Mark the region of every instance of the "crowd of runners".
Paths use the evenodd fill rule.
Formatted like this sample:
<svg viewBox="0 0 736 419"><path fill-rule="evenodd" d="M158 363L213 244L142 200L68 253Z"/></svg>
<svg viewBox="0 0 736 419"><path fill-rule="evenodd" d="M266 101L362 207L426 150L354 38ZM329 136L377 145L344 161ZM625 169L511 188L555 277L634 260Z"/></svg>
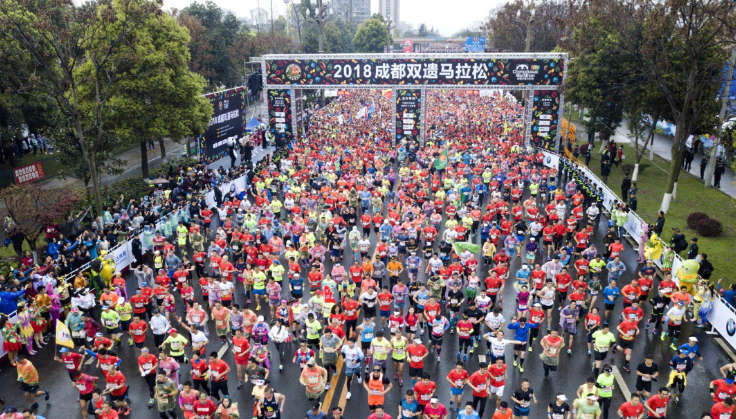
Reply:
<svg viewBox="0 0 736 419"><path fill-rule="evenodd" d="M300 369L299 381L313 406L306 418L342 417L343 409L319 404L338 370L345 375L347 405L367 403L372 413L369 419L522 418L546 416L553 419L666 418L670 404L683 397L689 372L701 358L697 338L688 335L690 322L704 323L688 310L708 289L706 284L679 289L666 269L660 279L651 261L630 273L620 259L625 243L621 236L628 208L618 203L611 214L602 214L601 193L567 159L558 167L545 167L541 152L523 147L523 108L510 94L482 97L471 91L428 91L428 136L426 144L404 139L392 147L391 101L377 93L356 91L314 111L306 134L293 142L287 155L252 174L246 196L218 195L214 209L192 205L174 228L153 233L148 256L126 281L117 276L95 292L86 278L53 278L51 290L66 289L69 304L58 317L69 329L76 348L62 348L54 359L63 364L79 394L80 416L107 419L132 416L130 407L156 409L161 417L281 419L287 398L303 397L291 389L274 390L268 378L285 369ZM38 396L49 400L32 362L41 362L20 352L29 335L42 347L45 318L35 309L49 298L43 284L29 308L19 307L20 324L0 320L6 346L29 404L26 414L10 406L1 418L33 418ZM524 378L525 360L532 355L540 357L545 378L556 374L560 363L583 362L590 364L590 378L581 377L579 388L558 393L554 400L538 400L532 383ZM728 365L711 385L714 407L701 417L732 419L735 365ZM670 343L669 365L657 365L651 354L634 352L634 341L649 332ZM629 402L613 407L614 363L638 378ZM432 376L423 366L440 361L448 346L456 349L456 365L444 376ZM610 224L601 248L593 245L593 233L600 222ZM149 400L130 400L128 386L148 387ZM123 376L120 363L136 363L141 376ZM384 404L388 392L402 392L400 405ZM522 376L519 388L505 388L510 373ZM219 357L222 346L235 354L232 365ZM587 341L587 352L572 352L575 339ZM438 394L436 382L448 381L450 394ZM358 110L373 105L377 112L358 118ZM237 388L228 388L228 375L237 375ZM468 371L471 359L483 356L476 369ZM182 192L189 172L177 178ZM611 314L618 305L624 307L620 319ZM518 270L509 268L517 259L522 263ZM353 398L357 385L366 391Z"/></svg>

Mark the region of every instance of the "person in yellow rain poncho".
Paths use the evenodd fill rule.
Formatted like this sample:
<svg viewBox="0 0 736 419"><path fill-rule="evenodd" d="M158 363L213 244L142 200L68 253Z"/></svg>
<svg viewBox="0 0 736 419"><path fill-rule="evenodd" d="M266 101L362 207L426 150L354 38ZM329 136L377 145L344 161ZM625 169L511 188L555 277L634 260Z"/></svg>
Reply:
<svg viewBox="0 0 736 419"><path fill-rule="evenodd" d="M100 275L104 282L107 287L110 287L112 278L115 274L116 268L114 260L112 257L107 257L107 251L102 250L99 258L102 263L102 267L100 271Z"/></svg>
<svg viewBox="0 0 736 419"><path fill-rule="evenodd" d="M679 281L680 286L684 286L687 287L687 292L692 295L693 293L693 288L698 279L698 272L700 265L696 260L691 259L683 262L677 269L676 276Z"/></svg>
<svg viewBox="0 0 736 419"><path fill-rule="evenodd" d="M652 233L649 239L645 242L644 247L644 261L648 260L652 260L654 261L659 260L664 250L664 242L658 238L657 233Z"/></svg>

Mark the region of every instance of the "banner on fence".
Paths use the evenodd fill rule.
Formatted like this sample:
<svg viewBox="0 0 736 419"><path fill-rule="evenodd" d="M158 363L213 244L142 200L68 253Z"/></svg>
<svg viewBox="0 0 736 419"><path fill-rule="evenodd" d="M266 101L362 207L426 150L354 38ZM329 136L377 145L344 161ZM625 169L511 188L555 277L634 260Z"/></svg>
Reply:
<svg viewBox="0 0 736 419"><path fill-rule="evenodd" d="M15 179L16 184L20 185L20 184L37 180L44 178L45 174L42 161L37 161L37 162L21 167L13 169L13 172Z"/></svg>
<svg viewBox="0 0 736 419"><path fill-rule="evenodd" d="M113 249L113 256L116 268L117 273L121 272L128 267L134 263L134 257L132 253L132 245L130 239L120 246Z"/></svg>

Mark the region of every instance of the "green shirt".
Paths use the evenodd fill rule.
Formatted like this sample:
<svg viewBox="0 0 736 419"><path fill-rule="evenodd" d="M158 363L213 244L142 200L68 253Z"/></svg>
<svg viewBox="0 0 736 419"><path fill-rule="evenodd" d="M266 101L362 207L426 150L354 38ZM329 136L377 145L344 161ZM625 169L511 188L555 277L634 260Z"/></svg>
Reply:
<svg viewBox="0 0 736 419"><path fill-rule="evenodd" d="M265 273L260 271L254 271L253 276L254 283L253 285L254 289L260 290L265 289L266 279L267 279Z"/></svg>
<svg viewBox="0 0 736 419"><path fill-rule="evenodd" d="M604 372L598 376L596 382L600 388L598 392L600 397L604 398L608 398L612 397L613 383L614 385L615 378L613 374L607 376Z"/></svg>
<svg viewBox="0 0 736 419"><path fill-rule="evenodd" d="M119 326L120 316L116 311L110 310L106 310L101 313L101 319L104 326L109 329L114 329Z"/></svg>
<svg viewBox="0 0 736 419"><path fill-rule="evenodd" d="M159 412L166 412L174 410L176 408L176 404L177 396L176 398L177 389L172 380L167 378L165 382L156 381L157 401L157 405Z"/></svg>
<svg viewBox="0 0 736 419"><path fill-rule="evenodd" d="M187 344L188 340L181 335L178 333L177 337L169 336L163 343L163 345L170 344L170 351L172 356L178 356L182 355Z"/></svg>
<svg viewBox="0 0 736 419"><path fill-rule="evenodd" d="M592 338L595 342L595 346L599 352L607 352L611 345L615 343L616 341L615 335L609 331L606 335L602 330L598 330L592 334Z"/></svg>
<svg viewBox="0 0 736 419"><path fill-rule="evenodd" d="M321 323L319 321L315 320L311 322L308 320L304 322L307 330L307 339L317 339L321 336L320 335L319 333L322 327Z"/></svg>
<svg viewBox="0 0 736 419"><path fill-rule="evenodd" d="M115 310L119 315L120 320L123 321L127 321L131 320L133 311L130 303L126 301L125 304L118 304L115 309Z"/></svg>
<svg viewBox="0 0 736 419"><path fill-rule="evenodd" d="M595 419L596 415L600 414L601 411L599 403L597 401L592 404L594 405L589 405L586 400L581 398L582 399L576 399L573 404L577 411L576 419Z"/></svg>

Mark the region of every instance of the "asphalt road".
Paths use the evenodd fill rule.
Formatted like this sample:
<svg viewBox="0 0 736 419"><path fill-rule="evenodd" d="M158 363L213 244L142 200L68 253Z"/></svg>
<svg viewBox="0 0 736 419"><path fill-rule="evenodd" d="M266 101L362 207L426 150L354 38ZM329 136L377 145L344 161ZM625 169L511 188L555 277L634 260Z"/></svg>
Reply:
<svg viewBox="0 0 736 419"><path fill-rule="evenodd" d="M504 400L512 404L509 395L519 387L521 378L529 379L539 401L532 409L531 418L546 417L546 407L558 392L564 392L570 400L574 398L576 389L592 374L591 365L593 359L586 354L585 336L581 332L574 342L572 357L562 353L559 370L544 380L538 340L534 345L534 354L528 354L523 375L510 365ZM688 376L688 387L680 404L671 403L669 418L699 418L701 413L710 410L711 404L708 391L708 383L718 376L718 368L729 361L728 356L702 330L686 325L682 336L697 335L705 361L697 361L695 368ZM71 383L63 365L53 361L54 346L52 342L31 359L39 371L42 389L50 389L51 397L48 403L39 398L39 414L51 419L80 417L77 390ZM286 395L285 418L301 418L310 409L303 388L298 382L299 368L289 362L298 345L293 344L288 348L284 372L278 372L277 354L273 354L269 380L276 391ZM147 409L148 390L138 372L136 364L137 350L125 344L116 350L123 360L121 370L127 378L130 398L133 402L131 418L155 418L159 416L155 408ZM332 389L323 396L324 410L329 412L328 406L340 405L345 407L345 417L363 419L370 414L366 401L365 390L354 380L351 400L345 401L345 378L341 373L332 382ZM438 388L436 394L449 410L449 385L444 378L456 363L457 343L456 334L445 337L440 363L435 362L433 356L426 357L424 370L430 373ZM665 384L669 369L667 365L673 354L668 345L642 328L642 334L636 338L632 369L642 360L645 353L654 355L655 362L659 364L662 378L654 384L655 388ZM29 406L20 391L15 371L4 360L0 374L0 395L20 409ZM233 369L228 378L229 389L234 401L239 403L240 418L249 417L252 401L250 383L240 390L236 390L237 383L232 352L227 348L223 358ZM404 374L405 387L399 387L397 381L385 401L388 413L396 417L398 403L410 385L408 367ZM619 287L629 282L638 266L636 262L637 254L627 245L622 259L627 268ZM618 366L629 391L635 391L636 373L627 373L620 368L623 364L623 354L619 353L606 359ZM509 320L514 314L514 291L509 285L505 291L504 316ZM610 417L616 417L616 410L625 400L617 382ZM465 368L471 374L478 369L478 353L485 353L485 347L482 342L476 355L467 361ZM601 249L600 238L604 235L606 222L602 221L596 231L595 244ZM101 376L100 371L90 362L82 368L84 373ZM207 352L222 349L218 339L210 337L213 342L208 345ZM131 273L128 277L129 293L134 291L137 281ZM245 300L239 287L234 300L245 307ZM485 413L486 417L491 417L495 401L490 399ZM353 263L349 247L345 253L345 267ZM518 258L511 263L512 274L521 266ZM190 365L183 365L182 376L188 377ZM268 317L268 307L264 306L258 313ZM153 349L153 337L149 334L146 344ZM512 348L507 348L507 360L512 361ZM621 308L619 301L615 315L611 319L617 318ZM471 400L469 389L465 394L463 401ZM393 378L393 366L389 364L388 375ZM650 316L649 308L645 307L646 319ZM331 270L331 264L326 260L326 270ZM554 315L556 325L558 319L556 309ZM479 277L485 278L485 269ZM618 322L613 320L611 330ZM371 238L375 243L375 235L371 233ZM183 309L179 301L180 316ZM602 309L600 300L597 305Z"/></svg>

